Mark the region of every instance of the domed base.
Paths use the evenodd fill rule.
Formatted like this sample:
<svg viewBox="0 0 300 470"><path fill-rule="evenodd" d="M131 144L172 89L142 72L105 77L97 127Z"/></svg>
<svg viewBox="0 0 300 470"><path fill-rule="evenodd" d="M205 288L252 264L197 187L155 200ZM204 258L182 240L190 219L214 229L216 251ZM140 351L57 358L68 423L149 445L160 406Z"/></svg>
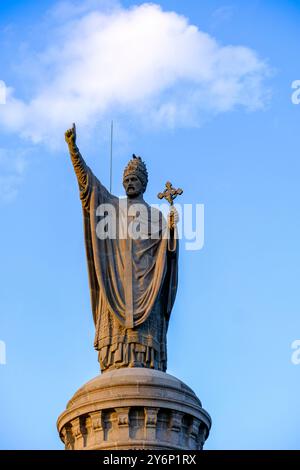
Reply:
<svg viewBox="0 0 300 470"><path fill-rule="evenodd" d="M66 449L72 450L137 449L202 449L204 443L208 436L211 425L211 419L207 412L203 409L200 401L189 387L175 377L160 371L143 368L123 368L103 373L96 377L79 389L68 403L67 408L59 417L57 425L60 436L65 445Z"/></svg>

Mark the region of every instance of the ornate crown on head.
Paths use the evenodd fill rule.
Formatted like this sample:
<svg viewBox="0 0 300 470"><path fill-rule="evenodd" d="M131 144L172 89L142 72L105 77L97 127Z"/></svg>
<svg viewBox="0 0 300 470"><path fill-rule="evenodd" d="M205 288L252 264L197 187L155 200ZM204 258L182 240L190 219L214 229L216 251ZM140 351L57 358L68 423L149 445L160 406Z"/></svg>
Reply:
<svg viewBox="0 0 300 470"><path fill-rule="evenodd" d="M148 181L148 172L145 164L141 158L140 156L135 156L137 155L133 154L133 158L129 161L124 171L123 177L123 181L126 176L133 174L139 178L143 186L143 190L145 191Z"/></svg>

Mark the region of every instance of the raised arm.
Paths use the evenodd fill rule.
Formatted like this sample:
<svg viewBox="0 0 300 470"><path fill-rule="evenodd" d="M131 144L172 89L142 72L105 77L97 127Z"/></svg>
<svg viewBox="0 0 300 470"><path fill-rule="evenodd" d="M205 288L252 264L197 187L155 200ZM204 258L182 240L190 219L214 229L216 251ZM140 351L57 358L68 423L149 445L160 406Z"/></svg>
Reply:
<svg viewBox="0 0 300 470"><path fill-rule="evenodd" d="M76 127L74 122L73 127L65 132L65 139L68 145L71 158L72 162L78 182L80 189L84 189L87 184L87 175L88 171L87 166L76 144Z"/></svg>

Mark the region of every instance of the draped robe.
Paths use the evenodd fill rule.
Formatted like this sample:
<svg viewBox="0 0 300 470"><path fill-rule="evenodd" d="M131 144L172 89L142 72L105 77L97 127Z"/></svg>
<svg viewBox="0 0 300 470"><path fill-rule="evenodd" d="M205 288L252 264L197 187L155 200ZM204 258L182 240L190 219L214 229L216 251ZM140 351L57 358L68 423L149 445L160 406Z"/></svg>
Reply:
<svg viewBox="0 0 300 470"><path fill-rule="evenodd" d="M166 347L166 336L170 315L175 299L177 288L178 242L173 234L166 236L166 228L161 212L154 237L151 217L153 213L149 205L142 201L146 216L143 226L147 227L143 237L137 238L121 235L119 230L125 223L127 232L128 224L134 221L135 215L128 216L127 206L105 188L86 165L75 145L71 155L80 190L80 198L82 203L85 241L92 309L95 326L95 336L94 347L99 351L98 357L102 371L122 367L149 367L165 371L167 362ZM117 237L98 237L97 226L100 220L97 209L103 204L111 206L116 217Z"/></svg>

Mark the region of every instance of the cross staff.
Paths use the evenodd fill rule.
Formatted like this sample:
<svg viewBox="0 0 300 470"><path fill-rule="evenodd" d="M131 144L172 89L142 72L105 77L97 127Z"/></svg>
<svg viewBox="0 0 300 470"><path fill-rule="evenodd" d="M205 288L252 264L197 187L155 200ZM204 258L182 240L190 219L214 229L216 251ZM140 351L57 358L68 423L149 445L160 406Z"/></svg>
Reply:
<svg viewBox="0 0 300 470"><path fill-rule="evenodd" d="M166 185L166 189L162 192L158 193L157 197L160 199L164 199L163 198L167 200L171 206L173 206L173 202L175 198L183 193L183 190L180 188L176 189L173 187L171 182L167 181L165 187Z"/></svg>

